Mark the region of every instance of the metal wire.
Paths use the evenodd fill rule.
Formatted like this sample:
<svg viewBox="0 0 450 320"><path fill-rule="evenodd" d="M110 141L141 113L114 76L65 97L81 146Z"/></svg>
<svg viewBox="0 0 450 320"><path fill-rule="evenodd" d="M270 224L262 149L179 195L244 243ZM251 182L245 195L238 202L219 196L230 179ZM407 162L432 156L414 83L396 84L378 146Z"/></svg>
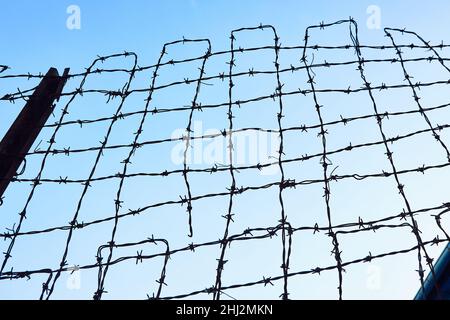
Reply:
<svg viewBox="0 0 450 320"><path fill-rule="evenodd" d="M398 29L386 28L385 33L392 45L373 46L359 44L357 23L352 18L331 23L322 23L305 28L304 45L282 46L276 30L271 24L233 30L230 36L230 50L213 52L209 39L183 39L164 44L157 63L149 66L139 67L136 53L127 52L96 58L85 72L71 74L67 77L71 81L81 80L75 90L61 93L68 99L57 122L43 125L53 131L47 147L43 151L37 147L25 155L27 159L42 156L38 173L33 179L17 175L10 180L14 183L30 183L32 187L17 223L0 234L3 239L9 243L0 269L0 281L28 278L39 275L47 276L43 284L40 299L50 299L62 274L73 270L67 262L73 235L77 230L89 228L109 222L113 223L110 240L98 248L94 262L78 266L79 270L98 269L98 278L94 299L101 299L106 292L108 270L124 261L135 260L137 264L151 259L164 258L156 292L147 296L151 299L177 299L191 297L204 293L211 294L213 300L219 300L223 294L229 297L228 290L240 288L272 285L277 281L282 282L281 299L288 299L290 294L289 280L294 277L336 270L338 275L338 298L342 300L344 293L343 275L345 267L416 251L420 284L423 285L425 270L422 259L434 275L433 259L428 252L428 247L450 241L449 234L441 222L444 215L450 212L450 202L413 210L401 179L408 174L441 170L450 166L450 155L448 147L439 133L450 128L450 124L434 125L427 114L431 111L449 109L450 103L427 107L419 101L418 90L427 87L438 88L450 84L450 79L413 83L411 74L407 72L409 64L420 62L437 62L450 73L446 64L450 59L442 57L437 51L450 47L445 44L431 45L414 32ZM217 240L191 244L173 249L168 239L151 237L137 242L115 243L120 220L146 214L152 208L186 205L188 237L192 237L196 231L193 216L196 201L209 198L215 199L228 198L223 235ZM379 220L350 222L343 224L333 224L332 184L341 180L362 180L393 179L406 209L400 213L389 213ZM282 273L243 283L222 284L227 260L227 249L232 244L273 238L281 234L281 265ZM167 276L166 272L169 259L182 252L190 252L207 247L215 248L219 251L214 285L205 289L196 288L192 291L170 296L162 295ZM35 189L48 184L82 184L83 188L69 223L44 229L22 231L30 203L36 200ZM415 235L416 243L402 250L389 251L348 261L342 259L342 246L339 242L340 235L379 230L407 228ZM22 238L54 233L65 232L66 239L59 265L33 270L7 270L16 242ZM234 209L240 195L278 187L279 223L274 226L248 228L239 233L231 233L230 226L234 221ZM122 190L126 179L134 177L165 177L178 174L183 178L186 194L146 205L142 208L123 210ZM314 184L323 186L324 210L328 225L296 226L288 222L285 204L286 194L284 190ZM307 270L290 271L291 256L296 244L292 235L302 232L318 233L323 230L330 239L335 264ZM247 131L277 134L279 138L278 155L272 162L243 165L234 164L233 135ZM414 168L398 168L390 145L422 135L432 135L445 154L447 160ZM182 169L129 173L129 165L139 148L167 143L184 142ZM376 146L384 147L390 170L370 173L335 174L331 167L330 156L347 153L360 149L365 150ZM119 180L114 202L115 209L113 214L105 218L88 221L78 221L85 197L94 181ZM362 92L369 96L373 113L325 121L319 94L326 93L351 95ZM376 120L380 139L332 149L327 142L328 128L368 119ZM195 140L205 141L221 137L226 138L229 164L202 168L188 168L188 153ZM81 153L96 153L87 179L77 179L69 177L43 177L48 157L70 156ZM53 148L61 127L78 125L82 128L100 122L109 124L104 138L98 146ZM277 101L277 128L251 127L236 127L233 110L260 101ZM187 112L187 123L184 135L174 137L141 141L147 117L159 114ZM105 95L108 103L120 99L113 115L88 119L65 120L74 100L89 94ZM358 88L319 88L316 83L316 70L351 65L356 67L363 85ZM310 96L313 102L318 122L311 125L284 126L284 99L289 96ZM259 75L275 75L274 93L243 100L235 99L235 79ZM194 112L221 108L227 111L228 128L216 134L194 135L192 128ZM286 158L285 132L305 133L319 129L321 152ZM402 88L411 89L416 108L406 111L381 111L374 94L376 90L387 93ZM162 89L178 87L195 83L195 92L189 106L153 106L153 94ZM351 44L336 46L310 45L310 30L320 30L348 23ZM406 83L372 85L368 80L365 65L396 64L401 66ZM206 173L213 175L222 172L229 173L230 184L224 191L194 195L189 177ZM201 65L198 78L161 84L157 85L160 68L198 61ZM421 114L427 128L392 137L388 136L383 126L384 121L413 114ZM234 71L240 53L273 51L273 66L267 70ZM312 160L318 160L322 168L321 178L297 181L287 177L284 165L291 163L303 163ZM214 104L201 104L199 97L202 86L212 80L228 81L228 101ZM105 150L125 149L128 155L122 162L122 169L119 173L96 176L98 164ZM127 80L121 90L84 88L88 76L110 73L127 74ZM242 171L255 172L274 166L279 169L281 179L260 185L238 186L237 178ZM119 144L108 143L116 122L139 116L140 121L131 143ZM273 45L246 48L236 47L236 37L243 32L256 32L269 30L273 36ZM165 61L168 47L201 43L206 45L205 54L193 58ZM314 63L313 53L320 50L354 50L354 61ZM433 239L423 240L416 216L432 213L436 222L436 235ZM306 75L308 89L284 90L281 75L290 73ZM206 71L209 58L229 56L228 72L207 76ZM148 95L139 111L122 112L126 99L138 92ZM9 66L0 65L0 80L41 79L43 74L9 74ZM291 64L288 68L281 68L280 55L289 50L302 50L298 65ZM101 69L98 64L118 58L132 58L132 68ZM29 99L35 87L4 94L0 100L14 102ZM151 84L145 88L131 88L137 73L152 69ZM396 54L396 58L365 59L362 54L363 49L382 53L390 50ZM431 56L405 59L401 49L428 49ZM421 44L397 44L393 33L414 35ZM138 247L137 255L113 257L115 248ZM142 254L141 246L163 244L166 250L150 255ZM306 205L299 210L307 210Z"/></svg>

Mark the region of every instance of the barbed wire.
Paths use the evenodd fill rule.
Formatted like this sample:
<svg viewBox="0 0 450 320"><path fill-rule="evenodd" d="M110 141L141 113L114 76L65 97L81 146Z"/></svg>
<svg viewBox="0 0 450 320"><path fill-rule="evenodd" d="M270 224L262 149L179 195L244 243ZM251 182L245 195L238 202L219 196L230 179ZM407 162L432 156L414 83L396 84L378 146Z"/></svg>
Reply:
<svg viewBox="0 0 450 320"><path fill-rule="evenodd" d="M307 49L320 50L335 50L337 49L346 50L358 48L363 49L367 49L382 50L396 48L391 45L361 45L355 46L351 44L347 44L345 45L330 46L320 45L312 45L306 46ZM420 49L434 49L435 54L436 53L435 49L441 49L449 48L450 44L444 44L443 41L437 45L431 45L420 38L424 45L418 45L413 43L407 44L398 44L397 48ZM93 74L98 73L119 72L130 73L129 69L122 68L106 69L97 68L88 72L84 72L68 74L68 78L83 77L86 73ZM20 78L31 79L36 78L40 79L44 77L43 73L36 74L29 73L25 74L11 74L0 76L0 79L15 78ZM233 49L234 53L241 52L248 52L262 50L275 50L274 46L269 45L267 46L263 46ZM203 59L203 56L193 58L177 60L172 59L163 63L159 66L174 65ZM284 46L280 45L278 50L294 50L303 49L305 45L291 46ZM211 52L211 57L215 56L231 54L233 52L229 50L225 50L223 51ZM408 61L415 61L436 60L439 58L431 57L419 58L407 60ZM151 65L147 66L137 67L136 71L142 71L154 68L158 65ZM5 65L0 65L1 73L12 68ZM409 33L414 34L410 31L396 29L405 33ZM379 62L385 61L386 62L394 60L384 59L380 59ZM448 61L448 58L441 58L445 61ZM97 56L101 59L106 57Z"/></svg>
<svg viewBox="0 0 450 320"><path fill-rule="evenodd" d="M101 299L106 292L106 281L109 269L125 261L139 262L164 257L156 291L147 295L149 299L178 299L211 293L213 300L220 300L222 294L231 297L226 291L238 288L273 285L277 281L282 282L281 299L288 299L290 294L289 280L293 277L336 270L338 275L338 298L342 300L344 293L343 274L347 266L363 263L382 258L416 252L419 278L422 288L426 271L423 265L423 258L434 278L434 264L428 247L450 241L448 232L441 220L450 210L450 200L427 208L413 209L401 178L411 174L425 174L433 170L441 170L450 166L450 152L440 133L448 129L450 124L433 124L428 115L433 110L448 110L450 103L430 106L421 103L418 90L428 87L437 88L450 84L450 79L414 83L408 69L409 64L420 62L437 62L450 73L446 64L450 59L441 56L437 51L450 47L443 43L432 45L415 33L407 30L386 28L385 33L391 44L376 46L359 44L357 23L351 18L331 23L321 23L306 28L303 45L283 46L275 28L270 25L236 29L230 33L230 50L213 52L210 39L182 39L164 44L156 65L138 66L138 56L132 52L97 57L86 71L67 75L70 81L80 80L75 90L62 92L61 96L68 98L57 121L42 126L54 130L44 151L39 146L21 157L42 156L38 172L34 178L27 178L21 173L8 180L14 183L30 183L32 187L17 223L0 234L8 244L0 270L0 281L46 276L39 299L50 299L62 274L73 271L67 260L75 231L113 222L110 241L98 247L94 263L76 266L78 270L98 269L97 288L93 295L94 299ZM115 243L120 220L147 213L151 209L176 205L186 206L188 234L191 238L195 232L193 216L195 202L204 199L228 198L228 206L224 215L225 222L223 234L218 240L193 243L171 250L170 239L154 237L135 242ZM332 221L335 214L331 204L333 183L343 180L389 179L393 179L405 208L401 213L383 214L383 218L365 222L362 212L357 221L337 225ZM276 238L279 233L281 242L281 273L243 283L222 284L227 260L227 248L242 242ZM69 224L26 231L22 230L31 202L37 200L35 194L38 186L49 184L80 184L84 186ZM182 252L195 252L209 247L219 249L214 283L211 287L169 296L163 296L163 288L168 285L166 272L170 259ZM352 260L342 259L342 246L339 242L340 235L407 227L414 235L416 243L408 248L375 254ZM31 270L7 270L17 239L64 232L65 242L59 265ZM236 203L242 194L278 188L279 221L277 225L248 228L241 232L232 234L230 228L234 220ZM166 177L179 174L183 179L186 195L151 203L140 208L124 210L122 190L126 179L137 177ZM287 219L285 203L286 190L313 184L322 185L327 225L294 226ZM296 244L292 236L299 232L325 233L331 240L331 252L336 264L297 271L291 271L291 256ZM244 165L234 164L233 136L246 131L270 133L278 136L277 156L267 162ZM399 169L393 155L391 145L420 135L431 135L446 155L446 160L415 167ZM133 156L143 147L182 141L184 146L182 168L162 171L129 172ZM365 150L375 146L384 147L390 169L374 172L339 174L332 170L330 156L348 153L358 149ZM112 179L119 180L114 200L114 213L104 218L87 221L78 221L85 198L93 183ZM320 98L321 93L353 95L360 92L368 95L374 111L365 114L326 121ZM377 120L379 139L367 142L353 143L332 149L327 142L328 128L369 119ZM88 152L96 154L87 179L62 176L55 178L43 176L49 156L67 156ZM54 148L60 129L65 126L78 125L82 127L101 122L108 124L105 136L98 146ZM187 123L183 134L176 137L145 140L141 138L148 115L187 112ZM188 154L195 140L205 141L217 138L226 141L228 164L215 164L209 167L189 168ZM277 128L255 127L236 127L234 110L259 101L272 101L278 104L273 116L277 123ZM87 94L105 95L105 104L118 101L113 115L87 119L66 120L74 100ZM363 86L356 88L321 88L317 85L316 70L352 65L356 67ZM293 126L284 126L284 99L289 96L309 96L313 101L317 122ZM239 100L235 98L236 78L271 75L275 77L274 90L269 94ZM284 153L287 147L284 134L288 132L305 134L317 129L321 145L321 152L289 157ZM196 135L192 127L195 112L220 108L226 110L228 127L215 133ZM396 89L410 89L416 105L405 111L381 111L373 91L388 93ZM366 65L384 63L401 65L405 83L376 85L369 82L365 69ZM194 95L189 105L167 107L153 105L153 94L159 90L194 84ZM350 44L335 46L313 45L309 44L310 30L320 30L348 23ZM230 184L224 191L194 194L189 179L202 173L213 175L222 172L229 174ZM383 123L393 117L401 117L418 113L425 120L426 128L391 137L385 131ZM158 73L162 68L195 61L200 62L199 77L158 84ZM273 52L273 66L268 70L256 70L252 68L245 72L235 70L239 54L266 51ZM128 79L120 90L85 88L86 79L92 75L105 73L125 73ZM322 168L321 177L296 181L285 172L284 166L290 163L303 163L313 159L318 160ZM210 85L213 80L228 81L228 101L213 104L200 103L201 85ZM97 175L97 168L105 150L125 149L128 156L121 162L122 168L118 173ZM113 144L109 141L116 124L134 116L141 116L132 143ZM244 171L257 172L273 166L279 170L279 179L264 184L239 186L238 177ZM274 44L250 48L237 47L236 38L241 32L271 31ZM193 43L207 44L202 56L178 60L165 60L169 47ZM355 59L346 61L315 63L313 53L320 50L354 50ZM306 88L291 91L283 89L282 75L303 73L307 78ZM431 239L423 239L417 217L426 214L434 217L436 235ZM213 75L206 75L208 59L228 55L228 71ZM42 74L8 74L9 66L0 65L0 81L42 79ZM136 93L147 93L143 107L134 112L124 112L123 108L127 98ZM12 102L28 100L36 87L3 94L0 101ZM280 55L287 50L300 50L299 64L281 67ZM103 69L98 65L119 58L132 58L132 68ZM151 83L145 88L131 88L136 74L146 70L152 71ZM392 51L394 58L365 59L361 51L369 49L378 52ZM415 36L422 44L398 44L393 36L395 32ZM431 52L429 57L405 58L402 50L424 49ZM164 244L164 251L149 255L142 252L141 246ZM113 256L114 249L138 247L137 255ZM296 214L308 214L307 205L302 205Z"/></svg>

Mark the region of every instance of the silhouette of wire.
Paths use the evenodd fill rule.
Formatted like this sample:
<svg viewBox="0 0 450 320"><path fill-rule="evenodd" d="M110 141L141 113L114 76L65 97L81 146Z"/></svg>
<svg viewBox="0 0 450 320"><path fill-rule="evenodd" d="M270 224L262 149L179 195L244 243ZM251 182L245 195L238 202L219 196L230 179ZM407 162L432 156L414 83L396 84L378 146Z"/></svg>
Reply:
<svg viewBox="0 0 450 320"><path fill-rule="evenodd" d="M75 232L112 223L112 230L107 242L99 246L93 263L76 266L80 270L97 270L97 283L93 298L99 300L106 292L108 270L126 261L135 261L136 265L148 260L163 258L156 291L146 296L150 299L178 299L207 294L214 300L220 300L223 294L230 299L229 290L241 288L274 285L275 281L282 285L281 299L288 299L292 289L289 285L291 279L298 276L331 271L337 272L338 299L344 299L344 274L346 266L365 263L390 256L417 253L419 281L423 287L425 271L423 259L434 277L434 265L428 247L450 242L449 234L441 220L450 212L450 201L425 208L413 209L402 182L405 176L443 170L450 166L450 153L442 133L450 129L450 124L433 124L428 114L433 111L450 109L450 103L428 106L421 102L418 93L421 88L447 88L450 80L440 79L428 82L414 82L408 66L420 62L439 63L446 71L450 71L446 64L450 59L441 56L438 51L450 47L446 44L431 45L414 32L401 29L385 28L384 32L391 43L387 45L361 45L358 38L358 27L353 18L329 23L322 23L306 27L303 45L283 46L275 27L267 25L235 29L230 34L230 50L213 52L210 39L182 39L164 44L156 65L138 66L138 56L131 52L97 57L84 72L69 74L69 83L79 81L74 90L63 91L62 96L68 98L56 123L47 123L43 127L53 131L48 146L42 149L38 146L23 156L41 158L38 174L30 179L19 173L10 180L14 183L31 184L31 190L15 224L0 235L8 243L0 270L0 281L30 278L41 275L46 276L39 299L50 299L62 274L73 271L67 260L73 246L72 239ZM217 200L224 197L229 205L221 214L225 221L223 232L219 239L194 243L179 247L171 245L169 239L151 236L141 241L116 243L119 222L134 216L143 215L155 208L186 205L188 237L197 233L193 217L196 202L205 199ZM333 221L337 210L332 207L333 192L332 183L344 180L357 181L393 179L405 208L401 213L382 212L382 218L365 222L363 212L357 221L337 224ZM281 273L245 282L223 283L225 265L231 258L227 250L233 244L271 239L279 235L281 242ZM205 248L218 250L217 266L214 272L214 283L208 288L195 288L191 291L169 296L162 295L167 284L169 259L188 252L194 253ZM22 231L31 203L41 201L35 191L48 185L81 184L82 190L69 223ZM65 240L58 266L26 270L6 269L11 260L17 239L64 232ZM408 230L414 234L415 244L400 250L393 250L344 261L339 240L341 235L378 231L383 229ZM182 177L186 194L157 200L137 209L123 209L123 186L133 177L167 177L173 175ZM239 233L233 233L231 226L234 221L236 206L240 195L268 189L276 189L279 213L271 212L278 220L276 224L263 227L249 227ZM287 189L317 184L323 188L325 225L296 226L287 219ZM306 270L291 270L291 256L296 247L293 234L324 232L331 240L331 252L335 263ZM267 162L242 165L235 163L234 136L244 132L268 133L278 135L277 156ZM168 144L174 142L183 142L183 155L182 168L136 172L129 172L132 161L138 150L147 146ZM407 141L431 134L447 159L414 167L400 168L391 147L401 141ZM337 174L330 159L332 155L351 154L356 150L367 150L377 146L384 148L390 170ZM95 181L119 180L113 201L114 213L104 218L79 222L79 216L88 193ZM366 94L371 107L371 112L326 121L327 108L320 104L322 93L341 95ZM376 121L379 137L374 140L332 147L327 139L329 128L370 120ZM51 157L65 157L90 153L95 155L87 178L44 176L47 160ZM78 126L82 128L99 123L107 123L107 128L100 145L84 147L54 147L62 127ZM165 138L144 140L142 136L149 115L187 113L186 126L182 135ZM203 142L217 138L226 141L228 163L208 167L190 168L188 158L195 141ZM277 105L273 112L277 128L257 127L238 127L236 123L236 110L261 101L274 101ZM104 95L108 103L117 102L114 115L91 118L66 119L75 100L88 95ZM316 72L340 66L354 66L363 85L358 88L319 88ZM316 121L311 124L285 125L285 102L287 97L310 97L314 105ZM273 93L238 100L236 88L237 79L252 78L260 75L272 75L275 80ZM227 114L227 128L216 133L198 134L192 129L196 112L222 108ZM317 129L321 152L287 157L284 151L291 147L284 138L288 132L305 134ZM400 89L410 90L415 103L406 111L382 111L374 91L387 94ZM338 25L348 25L350 44L334 46L310 44L311 32L334 27ZM176 106L158 105L154 103L154 94L163 89L175 90L190 83L196 87L189 105ZM366 65L400 66L405 82L374 85L369 82ZM392 118L403 118L408 115L420 115L427 127L395 136L388 136L383 123ZM192 177L226 173L230 181L223 191L194 194L192 187ZM273 62L267 70L237 71L238 57L247 52L267 52L272 54ZM158 76L161 68L199 62L198 77L163 83ZM301 164L312 160L318 161L321 167L321 178L297 180L289 178L285 166L289 164ZM201 103L200 93L203 86L214 80L227 82L228 100L213 104ZM124 150L127 154L118 173L98 175L97 169L106 150ZM86 81L91 75L124 74L128 77L121 89L86 88ZM138 119L138 126L130 143L113 144L110 137L117 124L133 117ZM206 45L205 53L199 56L179 60L165 59L168 47L201 43ZM277 168L279 177L263 184L238 186L239 174L244 171L256 174L266 168ZM242 32L271 32L274 44L245 48L237 46L237 38ZM314 53L320 50L335 51L354 51L354 60L314 62ZM432 239L422 239L417 217L426 215L434 216L436 236ZM1 94L0 100L12 103L28 100L36 87L32 86ZM11 74L8 66L0 65L0 81L28 80L32 82L43 78L43 74ZM281 78L290 74L306 75L306 89L286 90ZM228 72L206 75L207 64L213 56L227 58ZM142 106L133 111L123 111L128 98L139 93L147 95ZM132 68L100 68L99 64L108 61L114 62L120 58L132 59ZM150 83L145 89L132 86L136 75L147 70L152 72ZM300 50L299 60L288 67L282 67L281 58L285 51ZM362 53L368 50L380 53L391 51L395 54L394 58L365 59ZM427 57L405 58L402 50L426 49L432 54ZM394 34L413 35L421 43L399 44ZM112 254L119 248L138 248L135 255ZM159 252L144 255L142 246L154 248L159 244ZM308 207L306 203L297 209L297 214L308 214ZM272 252L265 255L265 259L273 259Z"/></svg>

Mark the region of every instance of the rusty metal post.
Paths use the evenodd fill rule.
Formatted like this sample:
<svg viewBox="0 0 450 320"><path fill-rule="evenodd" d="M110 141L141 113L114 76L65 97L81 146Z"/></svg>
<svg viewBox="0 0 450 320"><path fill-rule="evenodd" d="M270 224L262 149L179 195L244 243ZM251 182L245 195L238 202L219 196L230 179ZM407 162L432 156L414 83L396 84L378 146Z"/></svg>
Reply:
<svg viewBox="0 0 450 320"><path fill-rule="evenodd" d="M10 128L5 135L0 143L0 200L8 185L12 178L17 175L17 171L30 149L53 110L53 105L54 101L59 99L63 88L67 79L69 69L65 68L63 76L59 76L57 69L51 67L35 90Z"/></svg>

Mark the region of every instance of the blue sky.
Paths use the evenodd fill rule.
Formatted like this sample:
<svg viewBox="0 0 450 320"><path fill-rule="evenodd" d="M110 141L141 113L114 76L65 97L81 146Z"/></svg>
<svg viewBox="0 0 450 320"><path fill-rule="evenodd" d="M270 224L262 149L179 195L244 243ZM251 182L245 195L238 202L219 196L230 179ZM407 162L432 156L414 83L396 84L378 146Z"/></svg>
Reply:
<svg viewBox="0 0 450 320"><path fill-rule="evenodd" d="M444 36L447 25L446 10L449 4L445 1L422 2L418 1L344 1L336 2L319 0L314 2L296 1L211 1L189 0L187 1L133 1L132 5L122 2L100 1L46 1L42 2L28 1L19 1L14 4L4 1L3 6L5 14L0 23L3 46L3 59L11 65L20 58L22 67L28 71L36 67L41 72L40 66L56 66L60 68L75 64L86 65L94 55L126 50L139 52L141 57L146 62L154 61L162 44L170 39L177 39L183 36L195 38L202 37L215 38L215 46L227 44L227 36L218 37L239 26L252 26L261 23L277 25L278 32L286 37L295 38L302 33L305 26L323 21L332 21L352 16L364 25L367 18L366 9L371 4L379 5L382 11L382 25L419 29L426 39L439 41ZM65 26L67 17L66 10L70 4L80 5L82 17L82 30L68 30ZM369 41L368 37L374 37L381 41L382 31L361 29L362 36Z"/></svg>
<svg viewBox="0 0 450 320"><path fill-rule="evenodd" d="M432 43L449 43L448 1L313 1L141 1L125 2L101 1L4 1L0 29L2 48L0 64L10 66L9 74L46 72L49 67L71 68L71 72L82 72L96 57L126 51L138 53L140 67L156 63L163 43L184 38L211 38L213 52L230 49L229 35L232 29L268 24L275 26L283 45L303 45L304 28L309 25L353 17L359 24L360 44L389 44L382 27L403 27L417 32ZM172 248L218 239L223 233L228 197L193 202L194 238L187 238L186 207L170 206L149 210L144 214L120 220L116 242L135 242L151 236L168 239ZM417 257L413 253L382 259L369 265L350 266L344 276L344 298L368 299L391 298L411 299L418 288ZM375 219L401 212L403 205L392 179L369 179L364 181L346 180L332 185L333 224ZM280 239L240 242L227 251L228 262L223 277L225 286L281 274ZM219 247L174 255L169 263L164 297L206 288L214 284ZM67 224L73 215L82 190L80 185L44 184L37 191L22 229L26 231ZM163 259L159 258L136 265L134 261L121 263L110 269L106 282L107 298L143 298L155 291ZM59 266L67 231L60 231L42 235L19 237L7 269L24 270ZM165 177L126 179L123 193L124 211L167 200L176 200L186 192L182 175ZM274 226L280 218L276 190L272 189L241 195L233 206L236 219L229 232L240 233L248 227ZM340 239L345 261L414 245L412 232L400 228L344 236ZM327 224L321 184L285 191L287 217L295 225ZM446 168L422 175L413 174L402 176L414 209L438 205L448 200L445 190L450 171ZM333 264L330 238L323 234L300 233L293 236L292 272ZM392 146L400 168L445 162L441 150L430 134ZM96 248L110 240L112 223L103 223L76 233L70 247L68 265L83 265L95 262ZM379 172L390 168L381 147L330 157L338 174ZM337 271L329 271L322 274L294 277L290 281L291 298L337 298ZM113 199L119 180L94 183L83 202L79 220L89 221L110 216L114 211ZM174 143L138 149L129 169L131 173L179 169L181 164L173 161ZM372 113L367 94L351 96L319 94L318 100L327 107L324 112L326 121ZM50 178L62 176L86 180L96 154L90 151L86 154L50 157L43 176ZM371 119L343 127L330 128L329 149L380 139L375 120ZM62 129L55 148L84 148L96 145L105 134L108 122L83 127L67 126ZM87 119L112 115L119 104L118 98L107 104L104 95L87 94L74 100L68 120ZM148 118L140 141L172 137L187 125L187 113L167 113ZM277 103L263 102L235 110L237 128L253 126L276 129ZM80 287L72 288L70 275L64 273L55 288L53 298L75 299L90 298L96 289L97 269L79 273ZM31 187L26 183L13 183L5 195L5 203L0 209L0 230L14 225ZM315 71L318 88L357 88L363 84L354 67ZM285 98L286 112L284 126L318 123L311 96ZM0 298L38 298L45 275L38 275L29 280L0 281ZM316 130L307 135L286 134L286 158L321 152ZM233 91L234 96L244 99L273 92L276 85L274 76L243 79ZM166 108L189 105L195 91L194 85L155 92L153 105ZM191 175L193 195L225 191L230 184L228 172L215 175ZM403 111L417 108L407 88L387 94L375 93L382 111ZM195 112L193 120L201 134L221 130L228 126L225 109ZM367 74L374 84L404 82L400 65L366 65ZM236 55L236 71L271 69L274 57L271 52ZM385 130L390 137L426 128L426 123L417 115L388 119ZM157 85L198 76L199 60L185 65L161 68ZM417 81L447 80L448 72L437 63L406 65ZM346 25L311 33L311 44L350 44ZM130 149L106 152L93 177L118 173L124 166L120 163ZM138 115L117 123L109 141L111 145L131 142L140 119ZM298 181L320 178L321 168L317 158L301 165L286 166L286 175ZM272 287L254 287L226 292L237 298L277 298L282 289L280 280ZM227 101L227 82L213 81L211 86L203 85L198 100L203 104ZM127 81L127 74L90 76L85 87L117 90ZM207 49L204 43L171 47L165 60L201 56ZM258 185L279 180L278 173L263 175L253 171L237 173L237 185ZM12 104L0 101L0 134L4 133L20 110L22 101ZM236 45L273 45L273 35L266 29L263 33L241 33ZM449 97L444 86L421 91L426 107L446 103ZM316 61L343 61L357 59L352 51L314 51ZM0 94L32 87L35 80L0 79ZM81 30L69 30L66 26L68 5L78 5L81 11ZM206 75L228 72L228 56L218 56L206 64ZM305 75L282 75L287 90L308 89ZM377 5L381 11L381 30L366 27L368 5ZM419 218L424 238L430 240L439 233L430 214ZM161 252L162 247L137 246L115 251L114 257L133 255L140 249L149 254ZM142 110L145 93L129 96L123 107L125 111ZM281 66L300 65L301 50L281 54ZM25 177L34 178L42 156L28 156ZM114 59L101 64L101 68L132 67L132 57ZM147 70L135 79L131 88L148 88L152 73ZM433 124L448 123L450 112L446 109L429 114ZM52 130L45 128L35 144L42 140L42 150ZM428 56L429 51L405 51L405 57ZM395 34L398 43L419 42L412 37ZM379 57L380 52L367 49L362 52L366 58ZM79 79L68 82L66 90L76 89ZM395 58L395 50L382 52L385 58ZM440 253L442 247L429 249L434 258ZM202 168L213 163L195 163L191 166ZM58 104L58 111L68 102L65 97ZM450 141L448 133L442 131L442 140ZM206 142L195 148L209 148ZM212 298L204 293L196 298ZM5 240L0 247L4 251L7 245ZM443 225L449 227L449 221L444 219ZM448 57L448 49L441 52Z"/></svg>

